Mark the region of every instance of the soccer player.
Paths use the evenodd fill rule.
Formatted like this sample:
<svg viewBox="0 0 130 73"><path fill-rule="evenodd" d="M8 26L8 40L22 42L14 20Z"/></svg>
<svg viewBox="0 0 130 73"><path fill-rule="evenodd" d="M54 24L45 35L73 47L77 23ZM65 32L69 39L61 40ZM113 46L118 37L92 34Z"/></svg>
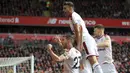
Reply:
<svg viewBox="0 0 130 73"><path fill-rule="evenodd" d="M94 39L89 33L85 25L85 23L79 14L77 14L74 10L74 4L71 2L64 2L63 5L63 10L66 16L69 18L70 22L69 25L70 23L70 27L74 34L76 38L77 46L77 47L79 50L80 52L82 49L82 44L86 52L86 56L83 57L83 61L82 61L84 68L82 72L80 73L90 73L92 72L88 70L93 70L94 73L103 73L101 67L98 62L97 58L98 54L96 43Z"/></svg>
<svg viewBox="0 0 130 73"><path fill-rule="evenodd" d="M61 38L63 39L57 42L60 43L60 47L61 46L65 49L66 49L65 53L60 56L56 55L52 50L53 46L50 44L49 43L47 47L49 51L52 58L56 61L64 61L63 65L64 63L64 71L63 69L64 72L62 73L79 73L80 69L79 68L80 66L81 54L78 50L73 47L74 40L72 36L68 36L68 35L64 37ZM57 41L57 38L56 39Z"/></svg>
<svg viewBox="0 0 130 73"><path fill-rule="evenodd" d="M104 29L105 30L103 25L99 24L100 25L96 25L94 28L94 36L97 43L98 50L99 54L99 62L101 66L104 73L117 73L116 69L113 63L112 53L112 49L111 40L109 35L105 35L104 33Z"/></svg>

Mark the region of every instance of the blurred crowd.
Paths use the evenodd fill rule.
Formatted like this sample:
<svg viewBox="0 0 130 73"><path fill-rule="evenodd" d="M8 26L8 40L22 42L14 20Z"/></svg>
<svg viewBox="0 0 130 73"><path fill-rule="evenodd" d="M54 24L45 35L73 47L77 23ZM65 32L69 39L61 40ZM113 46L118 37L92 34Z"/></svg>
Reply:
<svg viewBox="0 0 130 73"><path fill-rule="evenodd" d="M0 26L0 33L18 33L31 34L29 33L33 34L35 33L38 34L64 34L68 32L71 32L71 29L68 27L52 27L38 26Z"/></svg>
<svg viewBox="0 0 130 73"><path fill-rule="evenodd" d="M28 39L24 40L15 40L15 43L13 39L10 39L3 41L7 43L2 43L1 41L0 45L0 57L22 57L29 56L33 54L35 57L35 73L44 73L48 72L53 73L61 73L62 71L62 62L55 63L52 59L46 48L46 46L48 43L52 43L54 46L53 50L59 55L63 53L65 51L61 48L57 46L59 45L55 43L52 42L54 41L48 40L26 40ZM118 73L130 73L130 52L129 54L130 48L130 42L123 42L122 45L117 42L113 42L112 44L113 48L113 57L115 61L114 62L115 65L118 71ZM31 64L29 63L24 63L26 64L21 64L16 67L20 68L21 69L17 71L20 71L24 73L29 73L30 69L28 64ZM1 37L0 39L1 40Z"/></svg>
<svg viewBox="0 0 130 73"><path fill-rule="evenodd" d="M35 73L48 73L48 72L52 73L53 70L53 73L61 73L62 69L62 63L55 63L52 59L46 48L46 46L49 42L50 43L54 45L53 51L54 49L54 52L58 54L59 56L64 50L57 46L58 45L52 42L50 41L52 40L29 40L25 39L27 40L22 40L18 41L18 40L14 42L14 40L7 38L10 40L4 40L3 43L1 41L0 46L1 46L0 49L0 57L24 57L31 56L33 54L35 58L35 62L34 66L35 70ZM32 64L27 61L26 63L22 63L19 65L17 65L17 71L20 73L28 73L32 70L29 69L31 69L31 65L29 64ZM7 71L7 69L3 70L3 71ZM1 73L2 73L2 71L1 69L0 72ZM3 72L3 73L7 73L8 72ZM10 42L11 41L13 42Z"/></svg>
<svg viewBox="0 0 130 73"><path fill-rule="evenodd" d="M15 33L30 34L59 34L72 33L70 27L49 27L45 26L47 27L43 26L0 26L0 33ZM126 29L120 28L106 28L105 30L105 34L107 34L113 36L130 36L130 31L129 33L130 29L128 28L124 28ZM88 30L91 35L93 34L93 28L91 27L87 27Z"/></svg>
<svg viewBox="0 0 130 73"><path fill-rule="evenodd" d="M82 17L97 18L118 18L129 19L130 17L130 9L128 5L127 7L128 2L127 4L126 0L81 0L83 1L77 0L72 0L70 1L74 2L75 6L75 11L79 13ZM52 16L57 17L57 16L59 17L63 17L64 15L62 9L62 4L63 2L59 0L58 0L52 4L55 4L53 10Z"/></svg>
<svg viewBox="0 0 130 73"><path fill-rule="evenodd" d="M50 16L55 17L64 17L64 14L62 10L63 10L62 7L63 2L67 0L25 0L27 1L19 0L1 0L0 3L0 15L17 16L47 16L50 12ZM128 0L81 0L83 1L77 0L72 0L70 1L74 2L75 6L75 11L79 13L82 17L99 18L116 18L129 19L130 17L130 10L129 5L127 1Z"/></svg>
<svg viewBox="0 0 130 73"><path fill-rule="evenodd" d="M130 73L130 52L129 54L130 48L130 42L123 42L122 45L119 44L115 42L113 42L112 45L113 49L112 47L113 53L113 57L115 61L114 62L115 65L118 71L118 73Z"/></svg>
<svg viewBox="0 0 130 73"><path fill-rule="evenodd" d="M43 13L43 11L49 10L47 8L49 7L46 5L50 5L51 4L47 4L49 0L25 0L27 1L19 0L0 0L0 15L11 16L44 16Z"/></svg>

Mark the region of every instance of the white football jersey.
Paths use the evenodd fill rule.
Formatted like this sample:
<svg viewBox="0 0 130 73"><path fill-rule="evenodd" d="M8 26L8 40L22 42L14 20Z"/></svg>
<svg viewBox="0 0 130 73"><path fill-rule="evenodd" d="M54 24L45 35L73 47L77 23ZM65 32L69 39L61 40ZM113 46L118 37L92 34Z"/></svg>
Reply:
<svg viewBox="0 0 130 73"><path fill-rule="evenodd" d="M66 54L63 55L66 57L68 57L68 59L64 60L64 69L63 73L79 73L80 69L79 67L80 67L81 54L77 49L73 48L71 48L68 53L67 51Z"/></svg>
<svg viewBox="0 0 130 73"><path fill-rule="evenodd" d="M88 30L86 28L85 22L84 21L81 17L80 15L75 12L74 13L73 11L72 16L69 20L70 20L70 26L72 31L74 32L74 26L72 25L76 24L80 24L82 27L83 32L83 36L87 36L85 35L88 34Z"/></svg>
<svg viewBox="0 0 130 73"><path fill-rule="evenodd" d="M108 39L108 38L105 37L109 37L110 43L109 42L109 47L102 48L98 48L99 56L99 63L101 64L107 62L108 63L112 63L113 62L112 55L112 49L111 40L109 36L107 35L105 35L100 38L95 38L95 41L98 43L102 42Z"/></svg>
<svg viewBox="0 0 130 73"><path fill-rule="evenodd" d="M89 33L87 29L84 21L81 17L80 15L75 12L73 12L71 18L69 18L70 22L69 25L70 23L70 27L73 33L75 33L74 26L76 24L81 25L82 30L81 28L82 32L83 31L82 35L83 33L83 40L82 38L83 42L87 40L89 42L85 42L88 44L92 43L90 44L95 44L95 40L94 39Z"/></svg>

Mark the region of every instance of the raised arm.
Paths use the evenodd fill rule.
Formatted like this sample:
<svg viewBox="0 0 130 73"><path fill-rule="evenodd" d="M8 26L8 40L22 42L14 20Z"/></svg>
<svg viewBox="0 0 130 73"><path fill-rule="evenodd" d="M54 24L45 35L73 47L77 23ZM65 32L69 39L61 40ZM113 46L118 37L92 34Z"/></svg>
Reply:
<svg viewBox="0 0 130 73"><path fill-rule="evenodd" d="M75 38L77 43L77 47L79 50L79 52L82 48L82 34L83 36L82 31L83 33L82 28L81 22L82 22L81 18L78 14L74 14L73 13L72 18L74 29L75 34L74 32L75 36Z"/></svg>
<svg viewBox="0 0 130 73"><path fill-rule="evenodd" d="M81 50L82 42L82 28L80 24L74 24L75 34L75 38L77 43L77 47L79 51Z"/></svg>
<svg viewBox="0 0 130 73"><path fill-rule="evenodd" d="M63 55L59 56L54 53L52 49L52 45L50 43L49 45L48 43L47 48L50 54L54 61L62 61L68 59L68 57L66 57Z"/></svg>

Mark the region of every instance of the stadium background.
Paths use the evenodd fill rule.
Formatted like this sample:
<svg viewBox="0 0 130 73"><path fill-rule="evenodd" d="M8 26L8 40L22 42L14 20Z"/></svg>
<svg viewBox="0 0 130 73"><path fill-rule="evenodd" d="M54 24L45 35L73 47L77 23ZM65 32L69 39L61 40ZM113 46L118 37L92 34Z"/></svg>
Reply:
<svg viewBox="0 0 130 73"><path fill-rule="evenodd" d="M53 64L52 59L49 55L45 47L49 42L50 44L50 39L55 35L63 35L66 33L71 33L71 31L69 27L66 23L67 23L67 18L65 18L62 9L62 4L64 0L0 0L0 57L19 57L28 56L32 54L34 54L35 58L35 73L44 73L48 71L55 73L60 73L61 70L62 72L62 63L59 63ZM86 23L86 25L90 33L93 34L93 30L92 26L96 25L97 24L103 24L106 28L106 29L105 33L111 36L113 43L112 41L113 51L113 57L115 61L114 63L118 71L118 73L130 73L130 21L130 1L128 0L71 0L75 5L75 11L81 15L84 19ZM54 48L54 49L57 54L62 54L62 49L58 48L56 44L54 44L56 48ZM28 69L24 68L26 69L22 69L22 73L28 73ZM24 67L24 64L20 66Z"/></svg>

